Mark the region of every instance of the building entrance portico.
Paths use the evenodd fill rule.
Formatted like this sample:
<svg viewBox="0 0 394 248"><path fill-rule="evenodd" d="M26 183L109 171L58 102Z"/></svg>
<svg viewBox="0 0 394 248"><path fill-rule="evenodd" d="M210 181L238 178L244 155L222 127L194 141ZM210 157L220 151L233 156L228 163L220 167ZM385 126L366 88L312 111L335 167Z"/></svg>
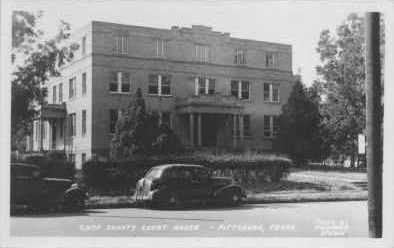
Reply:
<svg viewBox="0 0 394 248"><path fill-rule="evenodd" d="M186 142L189 146L196 147L237 147L243 140L243 121L242 117L243 107L234 96L208 95L204 96L194 96L184 99L178 100L177 109L178 114L184 121L182 122L186 129Z"/></svg>

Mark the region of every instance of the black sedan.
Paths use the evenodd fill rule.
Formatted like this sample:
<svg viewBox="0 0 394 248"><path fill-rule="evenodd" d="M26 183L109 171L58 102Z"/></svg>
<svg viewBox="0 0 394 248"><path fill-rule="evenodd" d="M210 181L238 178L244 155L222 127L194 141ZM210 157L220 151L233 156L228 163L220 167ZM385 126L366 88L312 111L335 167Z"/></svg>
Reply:
<svg viewBox="0 0 394 248"><path fill-rule="evenodd" d="M203 166L198 165L178 164L168 164L153 167L146 173L144 177L137 182L135 196L136 203L142 205L146 205L154 207L179 208L186 203L191 203L195 202L204 203L219 203L229 205L240 205L246 197L244 189L237 185L232 178L222 177L214 177L209 169Z"/></svg>

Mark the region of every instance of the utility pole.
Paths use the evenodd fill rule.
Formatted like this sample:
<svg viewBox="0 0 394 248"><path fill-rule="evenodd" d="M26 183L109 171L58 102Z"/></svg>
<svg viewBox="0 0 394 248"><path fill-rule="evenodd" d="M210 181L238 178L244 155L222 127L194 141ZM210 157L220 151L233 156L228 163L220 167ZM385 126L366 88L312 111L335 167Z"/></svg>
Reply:
<svg viewBox="0 0 394 248"><path fill-rule="evenodd" d="M369 236L373 238L382 238L382 158L383 154L382 135L382 121L381 88L381 74L380 51L380 14L376 12L367 12L365 16L366 58L366 119L367 141L367 149L366 153L367 159L368 187L368 212Z"/></svg>

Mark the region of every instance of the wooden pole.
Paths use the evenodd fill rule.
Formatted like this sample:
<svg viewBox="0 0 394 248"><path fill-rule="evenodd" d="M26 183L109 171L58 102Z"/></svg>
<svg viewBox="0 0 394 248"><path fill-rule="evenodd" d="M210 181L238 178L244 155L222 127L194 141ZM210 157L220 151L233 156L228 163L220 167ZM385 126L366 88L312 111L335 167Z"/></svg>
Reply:
<svg viewBox="0 0 394 248"><path fill-rule="evenodd" d="M378 238L382 237L382 158L383 154L382 147L382 116L381 93L381 75L380 52L380 14L375 12L369 12L365 14L366 59L366 118L367 140L367 149L366 153L367 157L368 187L368 212L369 236L373 238Z"/></svg>

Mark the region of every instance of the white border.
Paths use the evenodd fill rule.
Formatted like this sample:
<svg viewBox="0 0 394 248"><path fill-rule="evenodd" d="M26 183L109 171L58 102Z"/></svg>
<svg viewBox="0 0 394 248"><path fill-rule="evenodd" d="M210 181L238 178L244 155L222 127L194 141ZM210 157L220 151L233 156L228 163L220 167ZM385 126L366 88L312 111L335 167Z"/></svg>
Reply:
<svg viewBox="0 0 394 248"><path fill-rule="evenodd" d="M1 216L0 223L0 247L64 247L68 246L77 247L149 247L153 246L186 247L286 247L290 246L301 247L347 247L351 246L360 247L394 247L393 233L394 227L393 221L394 213L393 197L394 193L394 154L392 150L394 146L394 137L393 133L394 123L394 116L392 112L394 108L394 86L392 86L394 75L394 71L387 68L394 68L394 62L392 29L394 22L394 6L392 1L377 0L373 1L361 0L357 1L351 0L344 3L340 1L276 1L266 1L267 7L284 4L291 4L298 7L319 4L323 9L325 5L352 6L358 10L380 11L384 14L386 21L385 84L384 145L384 166L383 181L384 185L383 200L384 204L383 211L383 239L357 238L337 238L333 239L327 238L122 238L106 238L102 237L88 238L70 238L40 237L22 238L9 236L9 170L10 132L10 83L9 73L11 68L10 61L11 41L10 37L11 31L11 20L12 0L3 0L0 5L1 17L1 45L0 56L1 60L0 73L1 77L0 92L0 108L2 112L2 117L0 123L0 150L2 159L0 169ZM225 3L230 1L218 0L211 2ZM44 1L36 1L41 4ZM179 0L180 4L185 3ZM256 0L247 0L251 2Z"/></svg>

